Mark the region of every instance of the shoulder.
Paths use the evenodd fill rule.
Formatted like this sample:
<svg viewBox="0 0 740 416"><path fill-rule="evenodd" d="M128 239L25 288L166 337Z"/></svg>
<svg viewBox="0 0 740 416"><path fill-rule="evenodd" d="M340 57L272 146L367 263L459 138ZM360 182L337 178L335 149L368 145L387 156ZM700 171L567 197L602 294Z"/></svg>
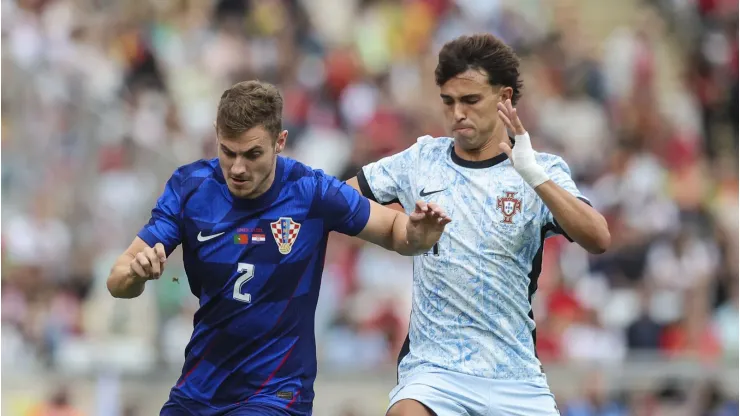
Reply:
<svg viewBox="0 0 740 416"><path fill-rule="evenodd" d="M454 143L454 139L447 137L434 137L427 135L417 138L415 146L417 146L420 154L425 155L437 153L443 153L447 152L452 144Z"/></svg>
<svg viewBox="0 0 740 416"><path fill-rule="evenodd" d="M327 174L321 169L315 169L294 159L286 157L281 157L285 167L283 177L284 186L296 186L300 189L307 191L311 191L320 188L324 188L333 182L339 183L338 179L332 176Z"/></svg>
<svg viewBox="0 0 740 416"><path fill-rule="evenodd" d="M405 150L390 157L397 160L412 161L420 159L427 159L432 158L436 155L446 155L450 148L453 142L453 139L446 137L435 137L428 135L417 137L416 143Z"/></svg>
<svg viewBox="0 0 740 416"><path fill-rule="evenodd" d="M212 175L217 172L217 169L220 169L217 157L212 159L202 159L179 167L175 170L175 174L181 178L186 179L193 177L207 177Z"/></svg>
<svg viewBox="0 0 740 416"><path fill-rule="evenodd" d="M539 164L544 167L548 170L552 169L556 169L563 170L570 173L570 169L568 165L562 157L553 154L540 152L534 152L537 154L535 156L538 163Z"/></svg>
<svg viewBox="0 0 740 416"><path fill-rule="evenodd" d="M287 183L291 183L304 181L313 177L315 173L315 170L309 166L289 157L279 156L278 157L284 165L283 174L283 181Z"/></svg>
<svg viewBox="0 0 740 416"><path fill-rule="evenodd" d="M179 167L173 172L171 180L175 186L179 186L181 192L186 193L198 187L204 180L217 176L220 168L217 157L213 159L202 159Z"/></svg>

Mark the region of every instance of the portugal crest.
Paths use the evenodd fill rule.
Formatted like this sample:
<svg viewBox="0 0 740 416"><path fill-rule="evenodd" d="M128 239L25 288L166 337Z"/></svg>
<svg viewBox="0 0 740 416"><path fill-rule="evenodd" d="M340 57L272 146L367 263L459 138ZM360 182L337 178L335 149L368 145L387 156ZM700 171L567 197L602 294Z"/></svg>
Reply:
<svg viewBox="0 0 740 416"><path fill-rule="evenodd" d="M284 255L290 253L290 252L299 232L301 226L299 223L295 222L289 217L280 217L277 221L270 223L272 234L278 246L279 252Z"/></svg>
<svg viewBox="0 0 740 416"><path fill-rule="evenodd" d="M521 211L521 199L515 198L516 192L505 192L505 197L497 197L497 209L501 210L504 216L503 223L507 223L509 224L513 223L512 218L516 213Z"/></svg>

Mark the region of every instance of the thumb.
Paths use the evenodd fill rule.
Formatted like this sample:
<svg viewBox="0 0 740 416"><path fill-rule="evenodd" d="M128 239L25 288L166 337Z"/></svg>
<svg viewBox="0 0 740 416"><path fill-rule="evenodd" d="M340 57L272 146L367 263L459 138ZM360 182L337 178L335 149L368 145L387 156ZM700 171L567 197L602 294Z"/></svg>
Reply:
<svg viewBox="0 0 740 416"><path fill-rule="evenodd" d="M512 159L512 149L509 144L505 143L500 143L499 145L499 149L505 153L509 158L510 159Z"/></svg>
<svg viewBox="0 0 740 416"><path fill-rule="evenodd" d="M158 257L161 263L162 263L166 262L167 258L165 249L162 243L159 243L155 244L154 250Z"/></svg>

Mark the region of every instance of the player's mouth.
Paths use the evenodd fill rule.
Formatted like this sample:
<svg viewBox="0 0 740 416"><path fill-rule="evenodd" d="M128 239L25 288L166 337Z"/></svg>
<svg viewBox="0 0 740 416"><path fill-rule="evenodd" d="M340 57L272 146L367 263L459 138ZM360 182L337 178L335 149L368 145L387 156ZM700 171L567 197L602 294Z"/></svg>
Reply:
<svg viewBox="0 0 740 416"><path fill-rule="evenodd" d="M239 179L232 177L230 179L234 184L239 186L242 185L246 184L248 181L247 179Z"/></svg>
<svg viewBox="0 0 740 416"><path fill-rule="evenodd" d="M470 127L458 127L454 129L453 132L465 134L469 134L473 133L474 129Z"/></svg>

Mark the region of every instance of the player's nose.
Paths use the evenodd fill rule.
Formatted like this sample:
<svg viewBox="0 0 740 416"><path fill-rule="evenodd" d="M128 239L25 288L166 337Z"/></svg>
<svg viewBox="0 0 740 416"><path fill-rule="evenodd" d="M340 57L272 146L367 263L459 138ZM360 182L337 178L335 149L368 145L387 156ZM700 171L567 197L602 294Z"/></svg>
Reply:
<svg viewBox="0 0 740 416"><path fill-rule="evenodd" d="M245 173L246 173L247 169L246 168L246 164L242 161L236 160L232 165L230 169L230 173L235 176L241 175Z"/></svg>
<svg viewBox="0 0 740 416"><path fill-rule="evenodd" d="M466 117L464 110L464 106L463 106L459 104L455 104L454 109L454 117L456 122L459 122L467 118Z"/></svg>

